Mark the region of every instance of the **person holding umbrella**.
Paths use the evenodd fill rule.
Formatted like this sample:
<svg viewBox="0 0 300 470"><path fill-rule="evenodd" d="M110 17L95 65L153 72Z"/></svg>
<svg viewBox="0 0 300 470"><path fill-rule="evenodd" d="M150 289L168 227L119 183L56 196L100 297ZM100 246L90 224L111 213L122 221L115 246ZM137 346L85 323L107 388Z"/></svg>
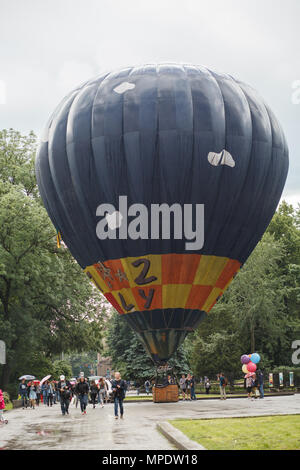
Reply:
<svg viewBox="0 0 300 470"><path fill-rule="evenodd" d="M46 375L40 382L40 389L42 396L44 405L46 406L48 403L48 381L51 376L52 375Z"/></svg>
<svg viewBox="0 0 300 470"><path fill-rule="evenodd" d="M22 400L22 408L25 409L25 406L27 410L28 403L27 398L27 387L25 379L22 379L21 383L19 385L19 394Z"/></svg>

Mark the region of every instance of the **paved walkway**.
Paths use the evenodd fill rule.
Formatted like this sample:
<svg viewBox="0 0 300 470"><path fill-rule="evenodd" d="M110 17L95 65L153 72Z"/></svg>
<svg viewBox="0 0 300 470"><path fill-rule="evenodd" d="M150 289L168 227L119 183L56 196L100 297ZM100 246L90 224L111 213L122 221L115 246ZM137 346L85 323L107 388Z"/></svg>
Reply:
<svg viewBox="0 0 300 470"><path fill-rule="evenodd" d="M25 410L17 409L5 413L9 423L0 427L0 449L66 449L131 450L135 449L154 450L166 450L174 448L156 429L156 422L165 420L179 418L206 418L265 415L290 414L300 414L300 394L292 396L282 397L268 397L263 400L231 399L225 401L215 400L161 404L147 403L125 403L125 420L115 420L113 414L113 407L110 403L102 409L98 407L94 409L89 405L86 416L82 416L79 410L72 405L69 416L61 416L59 404L49 408L42 405L34 410L29 409Z"/></svg>

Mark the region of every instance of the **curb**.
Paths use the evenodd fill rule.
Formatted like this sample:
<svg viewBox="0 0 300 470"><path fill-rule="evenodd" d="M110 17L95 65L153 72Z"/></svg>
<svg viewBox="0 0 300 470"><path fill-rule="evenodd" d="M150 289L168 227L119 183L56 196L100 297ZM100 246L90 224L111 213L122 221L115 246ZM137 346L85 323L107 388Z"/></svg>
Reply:
<svg viewBox="0 0 300 470"><path fill-rule="evenodd" d="M167 422L159 422L156 426L159 431L179 450L207 450L203 446L194 441L190 439L184 434L169 423Z"/></svg>
<svg viewBox="0 0 300 470"><path fill-rule="evenodd" d="M265 398L270 398L282 396L291 396L296 394L298 393L286 392L288 393L265 394ZM143 403L147 402L152 403L154 402L151 400L135 399L137 400L127 400L127 402L125 398L124 403L128 404L131 403ZM218 400L221 398L217 397L212 397L206 398L202 397L197 399L193 401L199 401L203 400L207 401L212 400ZM246 394L242 396L233 396L227 395L227 399L231 399L248 398ZM179 403L180 402L184 401L180 398L179 399Z"/></svg>

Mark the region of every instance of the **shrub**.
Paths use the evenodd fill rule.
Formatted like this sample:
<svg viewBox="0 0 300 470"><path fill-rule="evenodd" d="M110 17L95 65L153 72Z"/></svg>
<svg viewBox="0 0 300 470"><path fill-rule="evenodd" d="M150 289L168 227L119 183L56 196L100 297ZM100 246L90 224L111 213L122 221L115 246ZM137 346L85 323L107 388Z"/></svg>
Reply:
<svg viewBox="0 0 300 470"><path fill-rule="evenodd" d="M5 409L7 410L12 409L13 406L11 400L10 402L10 397L8 393L4 391L3 394L4 399L5 403Z"/></svg>

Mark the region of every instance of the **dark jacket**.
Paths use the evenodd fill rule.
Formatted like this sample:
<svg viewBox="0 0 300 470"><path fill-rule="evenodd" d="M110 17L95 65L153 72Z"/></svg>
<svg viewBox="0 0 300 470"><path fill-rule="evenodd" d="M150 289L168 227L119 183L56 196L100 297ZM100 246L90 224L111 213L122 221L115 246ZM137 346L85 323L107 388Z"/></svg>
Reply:
<svg viewBox="0 0 300 470"><path fill-rule="evenodd" d="M259 372L257 375L258 379L258 383L259 385L263 385L264 383L264 376L262 372Z"/></svg>
<svg viewBox="0 0 300 470"><path fill-rule="evenodd" d="M26 383L20 383L19 388L19 395L27 395L27 387Z"/></svg>
<svg viewBox="0 0 300 470"><path fill-rule="evenodd" d="M112 382L112 389L115 397L122 399L124 399L126 387L125 381L121 379L120 381L114 380ZM119 386L119 387L116 386L120 385Z"/></svg>
<svg viewBox="0 0 300 470"><path fill-rule="evenodd" d="M57 385L57 389L60 391L62 388L62 383L60 380ZM64 382L67 386L70 390L71 389L71 385L69 381L65 380Z"/></svg>
<svg viewBox="0 0 300 470"><path fill-rule="evenodd" d="M61 395L60 393L61 399L62 401L66 401L71 399L71 394L70 390L66 389L64 389L61 393Z"/></svg>
<svg viewBox="0 0 300 470"><path fill-rule="evenodd" d="M90 390L91 394L95 394L94 395L98 394L99 389L97 385L95 384L96 385L91 385Z"/></svg>
<svg viewBox="0 0 300 470"><path fill-rule="evenodd" d="M88 394L89 390L89 387L87 383L85 382L78 382L75 389L76 394L81 395Z"/></svg>

